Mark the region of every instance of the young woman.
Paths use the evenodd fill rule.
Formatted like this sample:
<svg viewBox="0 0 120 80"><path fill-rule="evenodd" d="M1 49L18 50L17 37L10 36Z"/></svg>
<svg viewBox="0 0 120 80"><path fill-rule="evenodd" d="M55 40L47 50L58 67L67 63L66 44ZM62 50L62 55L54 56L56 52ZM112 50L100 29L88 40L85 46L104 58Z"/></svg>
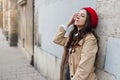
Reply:
<svg viewBox="0 0 120 80"><path fill-rule="evenodd" d="M98 17L95 11L95 10L90 7L85 7L87 8L82 8L78 13L74 13L66 25L67 26L61 25L58 30L58 31L55 36L53 41L57 44L62 45L64 48L64 52L62 56L62 59L60 69L60 80L97 80L97 78L94 72L95 69L94 64L96 56L97 50L98 52L98 47L97 40L95 35L94 30L97 25L98 21ZM64 37L64 36L66 32L68 27L70 26L73 25L73 29L69 35L69 37Z"/></svg>

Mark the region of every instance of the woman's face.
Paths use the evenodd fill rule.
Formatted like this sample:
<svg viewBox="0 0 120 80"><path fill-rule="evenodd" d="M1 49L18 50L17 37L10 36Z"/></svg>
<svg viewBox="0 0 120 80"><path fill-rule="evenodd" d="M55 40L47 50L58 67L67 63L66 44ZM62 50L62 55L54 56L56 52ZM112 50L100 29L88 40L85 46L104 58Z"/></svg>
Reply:
<svg viewBox="0 0 120 80"><path fill-rule="evenodd" d="M82 28L85 24L87 16L87 11L83 9L81 9L78 14L75 18L75 24L77 27Z"/></svg>

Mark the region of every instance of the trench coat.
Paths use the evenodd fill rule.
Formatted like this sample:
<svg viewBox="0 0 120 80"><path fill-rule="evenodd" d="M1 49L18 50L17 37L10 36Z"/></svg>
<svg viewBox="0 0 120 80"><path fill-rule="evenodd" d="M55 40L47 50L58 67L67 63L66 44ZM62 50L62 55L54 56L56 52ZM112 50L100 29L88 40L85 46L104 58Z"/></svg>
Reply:
<svg viewBox="0 0 120 80"><path fill-rule="evenodd" d="M65 49L62 55L60 70L60 80L66 80L66 75L68 67L69 64L70 68L70 80L97 80L97 79L96 75L94 71L95 69L94 64L96 56L96 55L98 48L97 41L95 37L92 33L88 34L87 34L85 38L79 41L79 46L76 47L74 52L73 50L72 53L68 55L68 54L65 53ZM59 26L58 30L53 39L53 42L60 45L64 47L66 45L69 38L70 37L64 37L64 36L66 32L63 27L64 26Z"/></svg>

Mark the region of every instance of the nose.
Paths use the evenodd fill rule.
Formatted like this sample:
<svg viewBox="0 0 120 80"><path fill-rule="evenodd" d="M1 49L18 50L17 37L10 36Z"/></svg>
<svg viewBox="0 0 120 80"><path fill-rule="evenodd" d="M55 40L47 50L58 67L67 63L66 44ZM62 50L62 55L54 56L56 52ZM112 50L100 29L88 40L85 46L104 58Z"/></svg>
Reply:
<svg viewBox="0 0 120 80"><path fill-rule="evenodd" d="M81 18L77 15L75 18L75 20L77 20Z"/></svg>

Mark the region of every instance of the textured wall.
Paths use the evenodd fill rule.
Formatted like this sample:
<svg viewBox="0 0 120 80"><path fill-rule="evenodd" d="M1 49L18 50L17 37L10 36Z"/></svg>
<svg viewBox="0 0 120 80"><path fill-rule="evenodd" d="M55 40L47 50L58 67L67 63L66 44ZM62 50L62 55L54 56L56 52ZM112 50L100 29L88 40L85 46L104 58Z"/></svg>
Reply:
<svg viewBox="0 0 120 80"><path fill-rule="evenodd" d="M101 56L99 61L101 62L97 63L100 65L98 66L102 68L104 65L104 59L106 47L107 38L110 37L119 37L120 35L120 31L119 22L120 14L119 16L120 12L119 9L120 5L120 1L118 0L113 0L115 1L111 0L105 1L101 0L97 0L97 9L99 16L99 25L97 29L97 32L100 38L100 48L101 46L100 51L101 51L100 53L102 54L98 54Z"/></svg>
<svg viewBox="0 0 120 80"><path fill-rule="evenodd" d="M0 27L4 26L3 25L3 12L0 12Z"/></svg>
<svg viewBox="0 0 120 80"><path fill-rule="evenodd" d="M109 71L110 69L108 69L107 70L106 64L110 66L114 65L113 64L115 65L115 63L112 63L115 62L115 60L119 60L118 61L120 60L119 58L114 59L112 58L110 58L111 54L110 52L109 54L109 51L112 46L119 47L120 47L120 45L114 44L114 42L112 41L108 42L108 40L110 37L114 39L119 42L120 40L119 41L120 35L120 27L119 23L120 15L119 16L120 12L119 10L120 8L120 1L118 0L97 0L97 10L99 17L99 22L98 27L96 32L97 32L99 39L99 45L100 47L98 55L97 63L97 67L101 69L102 70L98 71L99 76L100 80L114 80L116 77L116 80L120 80L117 78L118 73L116 72L117 74L115 74L111 71ZM115 71L113 70L119 71L118 72L120 71L118 70L116 70L117 69L117 65L116 68L115 70L115 66L113 69L112 67L111 70ZM118 56L116 55L120 56L117 53L119 53L119 51L114 52L117 54L114 55ZM109 60L107 59L113 59L113 60L110 61L112 62L109 61L106 62L106 60ZM104 67L106 67L105 71L104 68ZM114 54L113 52L112 54Z"/></svg>
<svg viewBox="0 0 120 80"><path fill-rule="evenodd" d="M37 47L36 50L35 54L34 55L35 68L38 70L39 70L40 73L48 79L46 80L59 80L59 72L61 60L55 56L50 54L50 53L47 52Z"/></svg>
<svg viewBox="0 0 120 80"><path fill-rule="evenodd" d="M8 37L8 0L3 0L3 30L6 37L7 39Z"/></svg>
<svg viewBox="0 0 120 80"><path fill-rule="evenodd" d="M4 1L0 0L0 27L4 26L3 25L3 2Z"/></svg>
<svg viewBox="0 0 120 80"><path fill-rule="evenodd" d="M18 36L19 45L20 45L25 48L25 50L29 53L30 57L33 53L33 38L34 40L33 35L33 0L28 0L30 1L26 0L27 1L26 4L22 5L18 4L18 31L19 29L18 33L19 37Z"/></svg>
<svg viewBox="0 0 120 80"><path fill-rule="evenodd" d="M8 19L7 17L8 21L8 33L10 46L16 46L17 44L17 34L18 30L17 21L17 0L9 0L8 3Z"/></svg>

